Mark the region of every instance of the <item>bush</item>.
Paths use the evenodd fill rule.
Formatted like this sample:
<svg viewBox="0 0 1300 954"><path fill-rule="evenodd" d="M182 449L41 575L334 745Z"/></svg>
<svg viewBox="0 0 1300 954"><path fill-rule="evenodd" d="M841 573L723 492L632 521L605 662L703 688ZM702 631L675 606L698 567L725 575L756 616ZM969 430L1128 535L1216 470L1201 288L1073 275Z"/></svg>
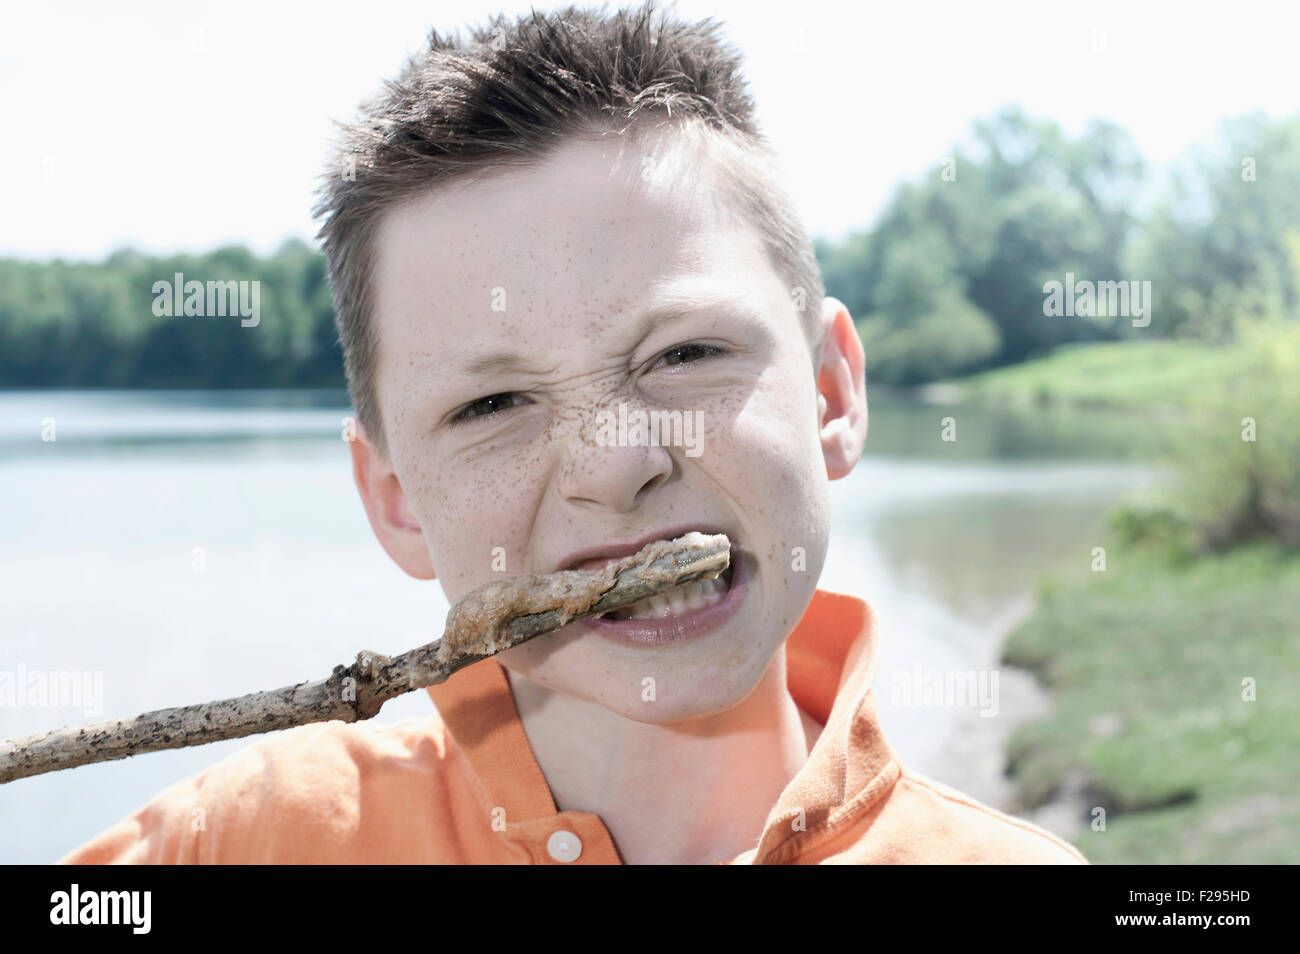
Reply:
<svg viewBox="0 0 1300 954"><path fill-rule="evenodd" d="M1180 508L1195 528L1201 550L1225 550L1250 539L1272 539L1289 549L1300 548L1300 328L1293 323L1243 325L1248 357L1244 373L1230 381L1209 384L1190 410L1196 423L1173 441L1172 462L1180 477Z"/></svg>
<svg viewBox="0 0 1300 954"><path fill-rule="evenodd" d="M1123 545L1133 548L1148 548L1165 552L1178 560L1186 559L1196 547L1196 529L1178 508L1156 502L1149 504L1133 504L1121 507L1111 514L1110 525Z"/></svg>

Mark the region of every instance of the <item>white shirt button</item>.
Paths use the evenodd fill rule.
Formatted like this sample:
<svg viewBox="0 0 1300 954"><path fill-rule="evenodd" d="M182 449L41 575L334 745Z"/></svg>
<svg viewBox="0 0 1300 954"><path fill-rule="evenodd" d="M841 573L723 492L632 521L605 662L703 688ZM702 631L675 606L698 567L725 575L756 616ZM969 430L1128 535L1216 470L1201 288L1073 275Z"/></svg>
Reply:
<svg viewBox="0 0 1300 954"><path fill-rule="evenodd" d="M571 862L577 860L582 850L582 842L575 833L565 830L560 830L551 834L547 843L547 850L550 856L559 862Z"/></svg>

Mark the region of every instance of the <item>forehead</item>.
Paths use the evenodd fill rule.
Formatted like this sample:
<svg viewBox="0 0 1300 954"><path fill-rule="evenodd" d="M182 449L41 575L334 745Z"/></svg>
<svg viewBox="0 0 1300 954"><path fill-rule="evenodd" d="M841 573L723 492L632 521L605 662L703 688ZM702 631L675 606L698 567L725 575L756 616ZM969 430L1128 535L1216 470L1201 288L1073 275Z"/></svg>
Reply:
<svg viewBox="0 0 1300 954"><path fill-rule="evenodd" d="M481 178L453 183L395 205L381 219L375 242L374 302L382 365L385 354L438 359L444 351L472 349L476 340L507 335L522 347L546 346L558 331L570 335L605 326L618 315L633 314L664 299L729 294L756 306L764 275L775 282L757 236L719 189L697 150L660 143L577 141L564 144L539 163L522 169L497 170Z"/></svg>

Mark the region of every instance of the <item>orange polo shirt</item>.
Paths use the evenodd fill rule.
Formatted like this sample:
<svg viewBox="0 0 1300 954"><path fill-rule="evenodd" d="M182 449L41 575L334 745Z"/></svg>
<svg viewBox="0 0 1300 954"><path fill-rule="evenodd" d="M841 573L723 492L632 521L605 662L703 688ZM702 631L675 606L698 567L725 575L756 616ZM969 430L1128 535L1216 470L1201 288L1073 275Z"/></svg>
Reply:
<svg viewBox="0 0 1300 954"><path fill-rule="evenodd" d="M327 722L298 727L260 741L164 791L130 816L62 858L59 863L351 863L620 864L620 856L599 815L575 810L559 812L524 732L504 670L493 658L466 668L429 692L437 711L428 719L408 719L395 724ZM875 651L871 609L857 597L818 590L786 645L789 690L798 705L825 726L807 760L770 810L759 842L728 864L982 863L1088 863L1074 847L1032 824L1003 814L903 767L879 730L871 688Z"/></svg>

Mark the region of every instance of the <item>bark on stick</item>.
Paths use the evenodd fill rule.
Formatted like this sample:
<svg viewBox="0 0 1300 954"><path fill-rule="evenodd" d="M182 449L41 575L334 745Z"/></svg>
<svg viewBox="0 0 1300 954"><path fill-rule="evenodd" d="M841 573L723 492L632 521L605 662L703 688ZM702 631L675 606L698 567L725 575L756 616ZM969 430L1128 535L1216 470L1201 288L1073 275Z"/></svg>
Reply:
<svg viewBox="0 0 1300 954"><path fill-rule="evenodd" d="M442 638L392 658L363 650L351 666L337 665L328 678L224 700L149 712L130 719L110 720L66 728L0 743L0 784L30 776L149 752L198 745L329 720L355 722L373 717L388 699L443 682L461 668L579 619L598 616L692 580L715 577L730 564L730 543L724 535L688 534L671 541L658 541L598 570L568 570L542 576L520 576L491 583L469 593L451 608Z"/></svg>

